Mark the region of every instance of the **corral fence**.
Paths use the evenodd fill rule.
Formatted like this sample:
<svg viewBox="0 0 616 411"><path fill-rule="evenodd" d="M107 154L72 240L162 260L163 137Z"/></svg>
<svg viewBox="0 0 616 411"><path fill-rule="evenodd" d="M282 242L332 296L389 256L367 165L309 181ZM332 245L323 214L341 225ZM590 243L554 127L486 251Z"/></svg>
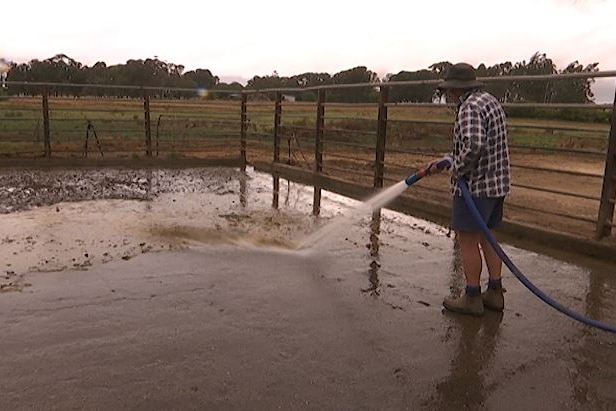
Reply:
<svg viewBox="0 0 616 411"><path fill-rule="evenodd" d="M350 182L360 187L379 188L402 179L450 150L454 110L449 105L431 102L413 103L393 103L389 101L390 91L397 87L435 86L439 81L429 80L260 90L216 91L151 87L8 82L9 89L17 85L23 91L16 95L0 94L0 160L32 158L149 159L220 159L234 162L244 169L247 164L265 162ZM514 189L507 205L507 218L526 224L585 237L606 238L613 236L616 189L616 96L613 104L578 104L504 103L509 119L509 130ZM503 81L553 81L594 78L616 79L616 70L591 73L482 78L486 86ZM448 177L443 174L423 181L408 194L436 203L446 204L449 194ZM342 89L367 88L374 97L370 103L342 103L330 98ZM572 122L561 119L564 112L592 113ZM542 111L541 118L524 114L530 110ZM95 90L108 90L96 96Z"/></svg>

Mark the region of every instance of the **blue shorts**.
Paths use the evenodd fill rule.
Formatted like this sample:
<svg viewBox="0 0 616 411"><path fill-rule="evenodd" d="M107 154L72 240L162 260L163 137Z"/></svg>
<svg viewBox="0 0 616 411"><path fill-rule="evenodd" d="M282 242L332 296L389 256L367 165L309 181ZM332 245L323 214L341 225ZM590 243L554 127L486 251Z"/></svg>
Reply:
<svg viewBox="0 0 616 411"><path fill-rule="evenodd" d="M492 229L498 227L502 221L503 215L503 211L504 197L493 198L483 197L473 197L473 200L488 228ZM461 196L453 196L452 207L452 228L457 231L472 231L470 232L480 231L480 227L476 222L470 210Z"/></svg>

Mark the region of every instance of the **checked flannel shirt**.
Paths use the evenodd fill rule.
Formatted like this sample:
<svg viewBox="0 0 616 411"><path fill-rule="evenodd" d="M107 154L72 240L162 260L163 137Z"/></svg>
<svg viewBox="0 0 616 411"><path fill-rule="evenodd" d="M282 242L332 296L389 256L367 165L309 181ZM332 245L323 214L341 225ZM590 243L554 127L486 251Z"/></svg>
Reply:
<svg viewBox="0 0 616 411"><path fill-rule="evenodd" d="M457 177L462 176L466 177L471 194L475 197L504 197L510 192L510 170L506 115L501 105L495 97L484 91L477 89L463 96L457 108L454 128L453 151L451 155L453 160L452 175L452 194L460 196L461 193L456 183Z"/></svg>

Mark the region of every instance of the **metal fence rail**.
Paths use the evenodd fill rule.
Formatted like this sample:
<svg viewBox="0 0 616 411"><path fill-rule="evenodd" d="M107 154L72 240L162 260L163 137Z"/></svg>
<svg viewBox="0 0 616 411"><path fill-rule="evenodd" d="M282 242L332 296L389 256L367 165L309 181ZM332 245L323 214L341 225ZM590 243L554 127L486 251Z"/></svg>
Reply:
<svg viewBox="0 0 616 411"><path fill-rule="evenodd" d="M89 155L108 158L157 157L208 157L240 158L242 164L258 161L283 163L366 187L381 188L384 184L400 180L450 149L454 110L447 105L431 103L390 103L389 92L394 87L438 84L435 80L366 84L354 84L231 92L210 92L205 99L190 89L164 89L152 87L38 83L14 83L39 96L13 96L0 98L0 157L85 157ZM529 109L563 109L611 111L611 124L556 122L543 119L528 120L509 116L510 143L514 180L508 217L539 226L546 225L546 214L559 223L563 231L601 238L612 234L616 190L616 96L614 104L504 104L506 110ZM448 179L444 175L423 181L410 195L420 195L431 201L447 203L448 199ZM616 71L593 73L574 73L545 76L516 76L480 79L486 82L548 80L575 78L616 78ZM375 102L356 104L328 102L331 91L364 87L375 91ZM106 87L117 91L118 97L63 97L58 91L66 91L72 87L94 90ZM283 95L309 93L317 100L312 102L291 102L283 99ZM181 97L172 100L156 97L170 91ZM130 90L133 97L119 97L122 90Z"/></svg>

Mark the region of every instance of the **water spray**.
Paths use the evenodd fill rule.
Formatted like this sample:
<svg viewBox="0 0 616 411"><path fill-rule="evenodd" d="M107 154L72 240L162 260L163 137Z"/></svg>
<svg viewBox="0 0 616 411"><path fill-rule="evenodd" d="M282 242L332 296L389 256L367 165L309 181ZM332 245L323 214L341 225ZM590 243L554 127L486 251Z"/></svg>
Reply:
<svg viewBox="0 0 616 411"><path fill-rule="evenodd" d="M330 238L336 233L341 232L340 227L344 225L349 224L357 217L375 211L384 206L400 195L411 185L432 173L432 167L442 170L451 166L452 162L451 157L445 157L434 162L405 179L369 198L342 216L337 217L334 221L322 227L315 232L306 237L295 249L300 249L309 248L326 238Z"/></svg>

